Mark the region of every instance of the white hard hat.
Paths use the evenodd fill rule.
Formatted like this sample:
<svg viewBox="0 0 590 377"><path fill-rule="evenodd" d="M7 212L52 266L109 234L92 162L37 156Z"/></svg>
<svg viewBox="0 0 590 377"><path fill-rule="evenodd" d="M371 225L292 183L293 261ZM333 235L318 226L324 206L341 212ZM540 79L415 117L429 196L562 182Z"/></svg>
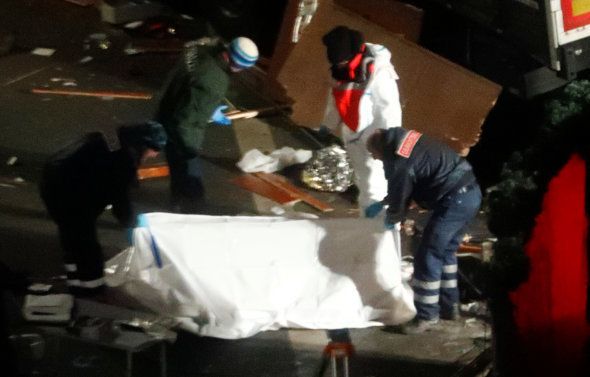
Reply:
<svg viewBox="0 0 590 377"><path fill-rule="evenodd" d="M243 69L251 67L255 64L259 56L258 49L255 43L250 39L246 37L238 37L233 39L229 47L229 53L233 66L239 69Z"/></svg>

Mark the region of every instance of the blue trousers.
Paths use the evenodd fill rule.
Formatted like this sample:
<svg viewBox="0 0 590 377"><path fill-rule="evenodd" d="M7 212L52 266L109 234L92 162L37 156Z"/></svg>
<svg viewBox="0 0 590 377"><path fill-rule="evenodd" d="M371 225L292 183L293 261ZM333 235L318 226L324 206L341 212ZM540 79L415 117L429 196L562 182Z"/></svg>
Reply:
<svg viewBox="0 0 590 377"><path fill-rule="evenodd" d="M476 215L480 207L482 195L479 186L475 183L454 190L441 199L434 209L425 229L419 246L414 256L414 273L412 281L412 287L414 291L414 301L417 311L417 318L429 320L438 319L441 314L451 314L454 309L459 302L459 293L457 281L457 273L458 269L456 251L465 233L467 225Z"/></svg>

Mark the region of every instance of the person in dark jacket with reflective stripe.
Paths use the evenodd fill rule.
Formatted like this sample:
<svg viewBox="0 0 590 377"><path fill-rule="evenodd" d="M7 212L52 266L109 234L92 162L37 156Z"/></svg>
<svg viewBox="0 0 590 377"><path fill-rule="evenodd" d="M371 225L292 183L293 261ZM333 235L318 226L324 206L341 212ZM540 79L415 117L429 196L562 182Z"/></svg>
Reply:
<svg viewBox="0 0 590 377"><path fill-rule="evenodd" d="M253 41L245 37L238 37L233 40L227 48L221 44L213 45L204 45L197 41L187 43L180 61L172 71L170 80L162 97L155 119L164 126L169 138L166 150L166 155L170 171L170 182L173 210L177 212L190 213L197 213L196 200L204 196L204 190L199 153L205 136L205 132L210 123L226 126L231 126L231 121L223 112L228 106L222 104L229 86L229 73L236 72L253 66L258 58L258 50Z"/></svg>
<svg viewBox="0 0 590 377"><path fill-rule="evenodd" d="M121 149L111 151L103 134L99 132L88 133L79 140L67 146L49 158L44 166L39 188L42 199L51 217L57 225L61 244L64 252L64 259L68 285L72 293L79 295L99 293L104 285L103 272L104 264L102 250L97 237L96 222L107 206L112 206L113 214L124 227L131 227L135 225L135 217L129 197L130 186L137 183L136 172L141 162L150 157L155 157L166 144L166 135L162 126L154 121L139 125L119 127L118 134Z"/></svg>
<svg viewBox="0 0 590 377"><path fill-rule="evenodd" d="M367 140L367 148L374 158L383 161L385 175L388 182L388 193L382 204L387 205L386 226L390 226L403 220L412 201L433 212L424 230L420 244L414 256L414 272L412 283L417 314L416 318L401 329L406 333L421 333L433 327L441 319L459 319L459 295L457 283L457 259L455 253L465 233L466 227L475 217L480 207L482 195L470 164L448 146L416 131L399 128L392 128L387 130L377 129Z"/></svg>

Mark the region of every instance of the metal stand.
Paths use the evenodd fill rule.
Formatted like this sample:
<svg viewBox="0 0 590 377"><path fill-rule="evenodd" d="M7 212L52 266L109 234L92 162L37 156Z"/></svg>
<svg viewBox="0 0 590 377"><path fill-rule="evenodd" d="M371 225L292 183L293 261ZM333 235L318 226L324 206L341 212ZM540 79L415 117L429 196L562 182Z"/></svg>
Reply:
<svg viewBox="0 0 590 377"><path fill-rule="evenodd" d="M344 377L349 377L349 357L353 355L354 348L351 342L335 342L331 341L324 349L323 353L324 355L320 369L319 376L324 377L329 364L330 368L329 377L335 377L341 376Z"/></svg>

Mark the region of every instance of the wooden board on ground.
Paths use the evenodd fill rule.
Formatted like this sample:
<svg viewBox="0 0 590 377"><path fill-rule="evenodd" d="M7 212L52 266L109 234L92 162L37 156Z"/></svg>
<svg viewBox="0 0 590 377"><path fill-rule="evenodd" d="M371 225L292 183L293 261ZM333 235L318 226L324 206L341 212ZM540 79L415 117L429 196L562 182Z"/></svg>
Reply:
<svg viewBox="0 0 590 377"><path fill-rule="evenodd" d="M269 173L258 172L253 175L272 185L300 199L306 203L319 210L323 212L327 212L335 210L330 205L299 189L291 183L285 178L275 174Z"/></svg>
<svg viewBox="0 0 590 377"><path fill-rule="evenodd" d="M302 200L298 197L267 182L252 174L244 174L231 180L232 183L247 190L270 199L280 204L293 204Z"/></svg>
<svg viewBox="0 0 590 377"><path fill-rule="evenodd" d="M100 97L118 98L131 99L135 99L148 100L152 98L152 93L140 92L118 91L99 91L77 90L62 89L40 88L33 88L30 92L37 94L47 94L62 95L77 96Z"/></svg>
<svg viewBox="0 0 590 377"><path fill-rule="evenodd" d="M168 165L160 165L158 166L146 166L140 167L137 171L137 179L141 180L153 178L167 177L170 173Z"/></svg>
<svg viewBox="0 0 590 377"><path fill-rule="evenodd" d="M484 251L481 245L471 244L463 242L459 246L458 250L456 251L459 253L469 253L480 254Z"/></svg>

